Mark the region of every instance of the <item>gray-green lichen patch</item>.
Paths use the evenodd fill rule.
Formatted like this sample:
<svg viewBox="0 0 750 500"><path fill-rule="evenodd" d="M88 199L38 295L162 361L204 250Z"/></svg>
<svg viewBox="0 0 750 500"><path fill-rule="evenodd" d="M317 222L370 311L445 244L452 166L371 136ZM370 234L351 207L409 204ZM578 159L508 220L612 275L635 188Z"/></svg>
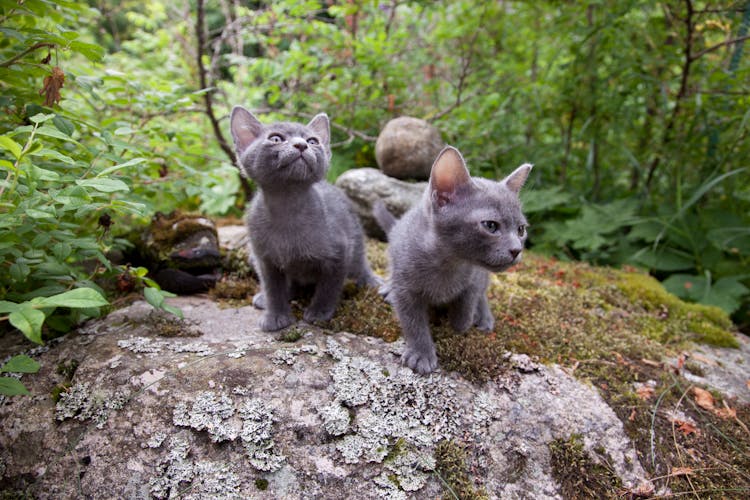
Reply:
<svg viewBox="0 0 750 500"><path fill-rule="evenodd" d="M91 420L95 423L97 428L102 429L106 423L111 412L122 409L130 397L122 391L111 391L103 389L92 389L88 383L77 384L62 392L55 408L55 418L60 421L72 418L82 421Z"/></svg>
<svg viewBox="0 0 750 500"><path fill-rule="evenodd" d="M168 341L158 340L148 337L139 336L121 340L117 342L118 346L137 354L147 354L153 356L169 351L176 353L194 353L200 356L209 356L214 354L213 349L207 344L203 342L181 342L173 340Z"/></svg>
<svg viewBox="0 0 750 500"><path fill-rule="evenodd" d="M176 405L173 412L173 423L178 426L188 427L198 431L206 431L214 443L240 440L250 463L259 471L276 471L283 463L285 458L276 451L272 433L273 424L276 420L272 410L260 399L253 398L244 400L238 404L227 394L206 391L197 395L191 406L182 401Z"/></svg>
<svg viewBox="0 0 750 500"><path fill-rule="evenodd" d="M242 498L240 491L240 476L229 463L203 460L196 461L190 458L190 445L187 436L180 433L171 437L168 445L169 450L166 456L162 459L157 468L157 475L149 481L149 488L151 495L156 498L207 499L211 498L234 499Z"/></svg>
<svg viewBox="0 0 750 500"><path fill-rule="evenodd" d="M318 348L312 345L306 345L304 346L289 348L283 348L274 352L271 357L272 362L277 365L293 365L295 362L298 355L304 353L313 355L318 354Z"/></svg>

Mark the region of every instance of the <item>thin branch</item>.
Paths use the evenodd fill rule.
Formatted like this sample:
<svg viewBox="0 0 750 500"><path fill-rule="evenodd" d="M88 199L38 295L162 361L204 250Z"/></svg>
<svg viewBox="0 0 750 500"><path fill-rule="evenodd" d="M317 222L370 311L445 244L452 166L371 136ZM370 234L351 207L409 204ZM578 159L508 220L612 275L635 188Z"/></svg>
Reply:
<svg viewBox="0 0 750 500"><path fill-rule="evenodd" d="M204 0L197 0L197 7L196 22L197 50L196 59L198 67L201 89L209 89L203 94L206 107L206 113L211 123L215 135L219 145L234 166L238 166L233 149L226 140L223 134L218 120L213 109L212 93L215 89L209 87L207 80L207 72L202 60L205 43L205 23ZM251 187L248 181L244 176L239 176L245 197L249 200L252 193Z"/></svg>
<svg viewBox="0 0 750 500"><path fill-rule="evenodd" d="M691 56L691 60L694 61L707 54L727 45L732 45L736 43L741 42L745 40L750 39L750 35L746 35L737 38L725 41L709 47Z"/></svg>
<svg viewBox="0 0 750 500"><path fill-rule="evenodd" d="M6 68L12 65L16 62L21 59L28 54L38 49L46 47L51 48L55 48L57 44L46 42L41 42L33 45L17 55L8 60L4 62L0 63L0 67Z"/></svg>

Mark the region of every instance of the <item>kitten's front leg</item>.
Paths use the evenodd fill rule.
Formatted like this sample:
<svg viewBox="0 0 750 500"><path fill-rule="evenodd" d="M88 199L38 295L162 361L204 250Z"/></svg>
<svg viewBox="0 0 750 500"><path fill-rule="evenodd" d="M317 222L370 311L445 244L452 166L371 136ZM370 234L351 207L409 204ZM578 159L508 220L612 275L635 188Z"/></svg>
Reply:
<svg viewBox="0 0 750 500"><path fill-rule="evenodd" d="M260 258L261 269L262 293L265 297L265 305L267 308L260 321L260 328L264 331L276 331L285 328L293 323L294 319L291 313L290 303L289 289L286 277L282 271L272 264Z"/></svg>
<svg viewBox="0 0 750 500"><path fill-rule="evenodd" d="M396 312L401 325L404 338L406 342L406 347L402 355L402 363L418 373L425 374L432 372L438 367L438 361L434 343L432 339L429 324L428 306L423 300L406 294L393 295Z"/></svg>
<svg viewBox="0 0 750 500"><path fill-rule="evenodd" d="M480 330L487 332L493 331L495 319L492 314L488 300L485 292L484 292L477 303L474 322L475 326Z"/></svg>
<svg viewBox="0 0 750 500"><path fill-rule="evenodd" d="M319 321L327 321L332 318L339 302L346 276L346 271L343 265L334 265L323 272L321 277L316 284L314 293L310 303L304 312L303 319L309 323L313 323Z"/></svg>

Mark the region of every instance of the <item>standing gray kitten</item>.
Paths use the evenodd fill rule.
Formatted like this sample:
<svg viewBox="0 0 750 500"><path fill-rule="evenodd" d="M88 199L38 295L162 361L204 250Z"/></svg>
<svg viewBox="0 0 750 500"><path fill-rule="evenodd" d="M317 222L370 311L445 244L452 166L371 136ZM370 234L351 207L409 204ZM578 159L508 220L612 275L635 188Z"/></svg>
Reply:
<svg viewBox="0 0 750 500"><path fill-rule="evenodd" d="M437 367L437 357L429 326L429 306L447 305L451 326L458 332L464 332L472 326L490 332L495 324L486 295L490 272L503 271L519 261L526 237L527 221L522 213L518 193L532 168L530 164L524 164L500 182L479 178L472 178L459 151L449 146L441 150L432 167L429 184L421 201L397 221L380 201L375 207L375 216L389 237L390 282L386 288L388 299L394 306L407 345L401 361L418 373L429 373Z"/></svg>
<svg viewBox="0 0 750 500"><path fill-rule="evenodd" d="M337 306L345 280L350 277L360 285L378 286L380 280L372 274L366 259L362 229L348 199L341 191L324 180L331 154L329 144L329 122L326 114L317 114L308 125L283 122L263 126L247 109L237 106L231 112L231 130L243 174L253 179L259 188L248 209L246 219L256 265L260 278L262 291L254 297L253 304L266 310L260 322L260 328L265 331L279 330L293 324L290 302L295 287L314 285L314 294L304 313L304 320L310 322L330 320Z"/></svg>

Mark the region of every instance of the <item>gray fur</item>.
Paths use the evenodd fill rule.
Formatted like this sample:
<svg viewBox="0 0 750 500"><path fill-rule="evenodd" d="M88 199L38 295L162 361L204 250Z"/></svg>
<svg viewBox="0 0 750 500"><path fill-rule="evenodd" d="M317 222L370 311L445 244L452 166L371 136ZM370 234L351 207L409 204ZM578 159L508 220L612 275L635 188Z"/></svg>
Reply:
<svg viewBox="0 0 750 500"><path fill-rule="evenodd" d="M439 154L432 167L430 182L420 203L411 209L388 230L388 218L382 213L384 206L376 210L377 218L384 221L389 241L390 281L384 288L398 316L406 343L401 362L420 373L429 373L437 367L437 357L428 322L429 306L447 305L451 326L460 334L473 326L485 331L491 331L495 325L486 294L491 272L502 271L519 262L526 237L526 220L522 213L518 193L533 166L526 163L501 182L471 177L459 151L449 146Z"/></svg>
<svg viewBox="0 0 750 500"><path fill-rule="evenodd" d="M266 309L259 326L265 331L275 331L291 325L294 321L289 303L298 286L314 285L314 293L303 317L306 322L329 321L337 307L345 280L350 277L360 285L376 286L381 282L371 271L366 259L362 229L348 199L340 190L325 181L331 155L328 117L324 114L316 115L308 125L284 122L262 125L251 113L237 105L231 113L231 128L242 173L254 180L259 189L248 208L246 219L257 270L260 276L262 292L253 299L254 306Z"/></svg>

